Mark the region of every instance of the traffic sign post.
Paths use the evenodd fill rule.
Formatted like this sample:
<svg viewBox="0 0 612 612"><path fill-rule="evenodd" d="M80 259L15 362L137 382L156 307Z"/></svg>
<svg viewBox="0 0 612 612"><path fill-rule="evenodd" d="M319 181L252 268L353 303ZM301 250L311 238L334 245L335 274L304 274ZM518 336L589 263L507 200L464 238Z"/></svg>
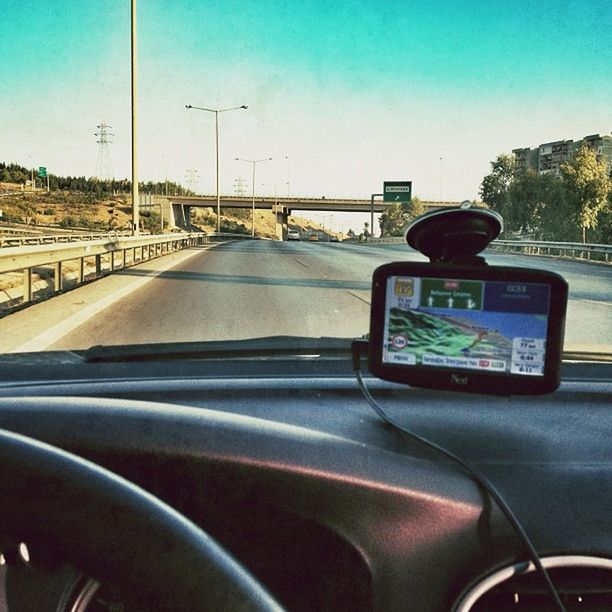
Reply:
<svg viewBox="0 0 612 612"><path fill-rule="evenodd" d="M406 203L411 201L412 181L384 181L383 197L383 201L387 202Z"/></svg>
<svg viewBox="0 0 612 612"><path fill-rule="evenodd" d="M380 197L384 195L382 194L371 194L371 198L370 203L371 203L370 210L370 233L373 238L374 236L374 203L375 197Z"/></svg>
<svg viewBox="0 0 612 612"><path fill-rule="evenodd" d="M41 179L46 177L47 181L47 192L51 191L50 190L49 181L49 177L47 172L47 168L40 166L38 170L38 175Z"/></svg>

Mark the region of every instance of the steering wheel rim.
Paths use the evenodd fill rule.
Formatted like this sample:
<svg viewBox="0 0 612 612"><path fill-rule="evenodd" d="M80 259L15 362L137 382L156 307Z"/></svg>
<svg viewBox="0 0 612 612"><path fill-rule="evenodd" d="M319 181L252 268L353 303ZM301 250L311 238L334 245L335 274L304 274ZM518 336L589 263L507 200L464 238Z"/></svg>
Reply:
<svg viewBox="0 0 612 612"><path fill-rule="evenodd" d="M50 445L0 428L0 489L3 499L0 505L0 523L5 536L55 552L80 569L104 583L108 581L140 602L151 604L157 609L188 610L236 610L279 611L281 607L258 581L212 538L181 514L138 486L94 463Z"/></svg>

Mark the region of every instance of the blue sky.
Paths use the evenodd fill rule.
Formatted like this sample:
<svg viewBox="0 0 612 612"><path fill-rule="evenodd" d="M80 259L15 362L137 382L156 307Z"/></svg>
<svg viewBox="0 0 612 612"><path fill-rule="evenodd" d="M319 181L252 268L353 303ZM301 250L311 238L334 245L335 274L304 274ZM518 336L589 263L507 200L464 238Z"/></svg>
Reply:
<svg viewBox="0 0 612 612"><path fill-rule="evenodd" d="M234 157L275 158L258 169L257 191L285 191L288 178L292 194L367 197L381 188L383 180L413 179L414 194L426 199L464 199L477 197L479 184L496 154L513 148L612 130L612 10L609 0L564 1L342 2L140 0L138 7L139 59L139 159L142 178L184 180L186 168L198 168L202 192L214 191L214 124L212 114L185 110L185 103L213 108L248 104L250 109L221 115L222 191L230 193L235 177L250 179L249 169L234 161ZM48 166L52 173L94 175L97 151L94 133L100 120L113 125L112 163L117 177L129 174L129 1L3 0L0 45L0 160Z"/></svg>

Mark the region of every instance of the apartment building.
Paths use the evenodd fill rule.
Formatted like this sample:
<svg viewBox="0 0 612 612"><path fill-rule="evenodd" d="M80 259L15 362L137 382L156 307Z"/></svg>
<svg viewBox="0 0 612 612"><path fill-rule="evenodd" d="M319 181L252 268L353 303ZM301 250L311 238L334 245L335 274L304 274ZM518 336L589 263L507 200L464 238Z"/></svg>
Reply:
<svg viewBox="0 0 612 612"><path fill-rule="evenodd" d="M540 144L537 148L521 148L513 150L517 171L521 172L532 170L540 174L550 173L556 175L560 174L560 165L570 160L578 149L583 143L595 150L599 159L606 159L612 177L612 136L595 134L577 141L569 140L563 140Z"/></svg>

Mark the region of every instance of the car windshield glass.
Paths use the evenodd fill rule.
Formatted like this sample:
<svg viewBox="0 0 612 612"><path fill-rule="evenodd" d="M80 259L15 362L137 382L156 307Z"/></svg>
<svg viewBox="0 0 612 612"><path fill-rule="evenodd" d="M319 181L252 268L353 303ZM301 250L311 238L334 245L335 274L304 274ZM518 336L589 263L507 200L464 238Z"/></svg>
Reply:
<svg viewBox="0 0 612 612"><path fill-rule="evenodd" d="M465 203L498 211L504 218L504 231L484 254L489 264L541 268L558 273L570 284L565 349L612 354L612 125L610 118L612 47L612 14L607 1L508 3L435 1L426 3L345 1L289 3L278 0L210 2L118 0L69 2L29 0L2 4L0 130L0 353L85 348L90 346L238 340L276 336L354 338L369 333L371 275L378 266L395 260L426 261L404 241L404 228L422 213Z"/></svg>

